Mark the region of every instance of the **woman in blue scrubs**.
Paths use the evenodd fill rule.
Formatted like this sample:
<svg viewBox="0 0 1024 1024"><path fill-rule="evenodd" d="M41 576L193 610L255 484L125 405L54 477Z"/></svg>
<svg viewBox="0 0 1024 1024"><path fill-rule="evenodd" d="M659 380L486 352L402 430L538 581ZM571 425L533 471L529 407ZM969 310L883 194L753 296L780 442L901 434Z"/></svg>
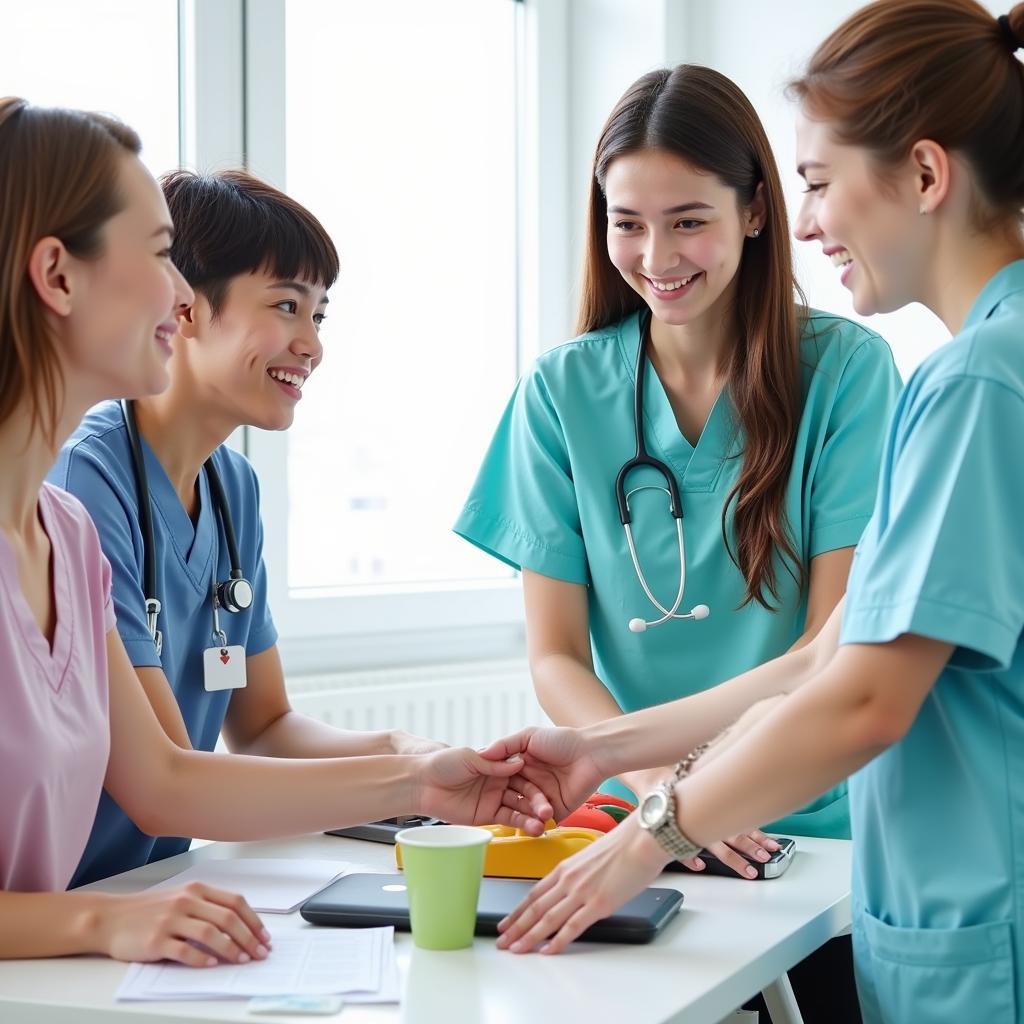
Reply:
<svg viewBox="0 0 1024 1024"><path fill-rule="evenodd" d="M954 337L920 365L900 397L886 440L876 508L857 550L844 605L803 662L791 654L745 682L749 690L803 684L692 776L668 787L671 823L697 846L785 812L849 775L854 854L854 947L863 1018L873 1022L1020 1021L1024 1015L1024 806L1020 783L1024 766L1024 476L1020 452L1024 429L1024 69L1014 54L1024 43L1024 4L998 20L970 0L876 3L856 13L820 46L792 91L800 102L798 160L809 190L796 227L800 237L821 244L861 313L884 312L918 300L939 315ZM642 828L636 814L610 836L542 882L509 923L502 943L523 951L554 935L548 951L557 952L594 918L647 884L669 859L656 828ZM665 753L680 737L678 709L667 709L662 724L642 715L613 724L621 735L536 734L529 754L558 764L591 749L609 751L599 769L619 771Z"/></svg>
<svg viewBox="0 0 1024 1024"><path fill-rule="evenodd" d="M798 305L783 193L765 132L751 104L731 81L710 69L686 65L645 75L625 93L600 134L594 164L578 338L541 356L518 384L455 531L523 572L531 670L540 701L556 724L582 726L707 689L813 638L842 596L854 547L871 514L884 429L900 385L888 347L876 333L850 321ZM698 621L669 620L634 633L629 621L662 618L644 592L617 512L615 478L637 447L634 413L638 348L646 345L642 433L649 452L665 464L681 490L687 580L680 612L702 603L711 613ZM638 562L656 598L668 609L680 586L680 550L662 475L640 467L626 481ZM828 794L770 827L782 832L849 838L846 786L840 779ZM766 859L776 844L756 831L714 846L714 853L741 873L755 872L736 850ZM633 793L644 794L665 772L665 768L619 776Z"/></svg>

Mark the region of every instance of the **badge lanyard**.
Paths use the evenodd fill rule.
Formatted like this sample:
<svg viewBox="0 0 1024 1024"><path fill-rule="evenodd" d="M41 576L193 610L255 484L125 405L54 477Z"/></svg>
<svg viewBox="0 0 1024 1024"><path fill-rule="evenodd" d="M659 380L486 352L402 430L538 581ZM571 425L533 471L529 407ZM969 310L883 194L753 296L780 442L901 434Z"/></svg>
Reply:
<svg viewBox="0 0 1024 1024"><path fill-rule="evenodd" d="M221 627L219 617L220 602L215 578L211 587L212 595L212 635L217 644L204 650L203 662L205 691L211 692L229 689L245 688L246 684L246 674L245 651L241 645L229 645L225 631Z"/></svg>

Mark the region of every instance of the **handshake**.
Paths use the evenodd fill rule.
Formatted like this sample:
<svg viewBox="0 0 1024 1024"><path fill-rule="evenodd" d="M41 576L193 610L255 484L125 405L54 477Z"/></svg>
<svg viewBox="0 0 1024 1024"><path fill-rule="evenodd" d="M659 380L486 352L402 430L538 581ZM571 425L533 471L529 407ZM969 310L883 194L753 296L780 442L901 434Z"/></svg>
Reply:
<svg viewBox="0 0 1024 1024"><path fill-rule="evenodd" d="M606 778L618 770L585 730L560 727L550 728L530 727L479 750L443 748L422 755L421 769L414 773L415 794L411 803L417 812L459 824L501 824L518 828L531 835L541 835L549 819L561 820L573 811Z"/></svg>
<svg viewBox="0 0 1024 1024"><path fill-rule="evenodd" d="M500 824L518 828L533 836L541 835L548 819L563 820L609 777L630 773L630 785L640 798L669 770L658 756L666 748L645 728L629 727L627 717L580 728L531 726L477 751L444 747L421 741L422 762L413 773L415 792L408 805L416 812L460 824ZM716 735L693 768L693 773L718 756L776 706L782 695L756 702L730 727ZM685 757L689 750L675 750L673 760Z"/></svg>

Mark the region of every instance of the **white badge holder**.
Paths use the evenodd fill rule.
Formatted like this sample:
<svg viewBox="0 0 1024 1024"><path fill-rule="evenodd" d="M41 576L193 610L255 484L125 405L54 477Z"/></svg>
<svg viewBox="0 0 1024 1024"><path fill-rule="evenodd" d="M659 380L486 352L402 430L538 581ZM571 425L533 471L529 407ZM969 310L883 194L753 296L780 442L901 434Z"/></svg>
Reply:
<svg viewBox="0 0 1024 1024"><path fill-rule="evenodd" d="M203 657L204 687L207 692L244 688L246 684L246 662L245 649L240 645L228 645L225 632L220 628L219 617L219 601L214 591L213 600L213 636L219 642L216 646L205 649Z"/></svg>

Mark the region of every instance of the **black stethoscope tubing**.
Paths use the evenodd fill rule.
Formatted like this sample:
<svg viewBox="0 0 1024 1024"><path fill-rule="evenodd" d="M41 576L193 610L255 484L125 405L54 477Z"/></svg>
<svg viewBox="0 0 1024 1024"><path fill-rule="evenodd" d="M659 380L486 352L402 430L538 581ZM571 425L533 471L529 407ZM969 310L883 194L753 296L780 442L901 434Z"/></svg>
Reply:
<svg viewBox="0 0 1024 1024"><path fill-rule="evenodd" d="M626 526L632 522L626 489L626 480L630 472L642 466L653 468L664 478L670 498L670 512L675 519L683 519L683 507L676 479L667 465L650 454L646 447L643 423L644 382L647 360L647 347L649 343L651 313L647 312L640 329L640 337L637 354L634 395L634 423L636 446L635 456L622 465L616 478L615 487L616 498L621 525Z"/></svg>
<svg viewBox="0 0 1024 1024"><path fill-rule="evenodd" d="M143 585L148 625L160 656L163 638L155 625L162 606L157 595L154 530L149 486L142 446L132 403L123 399L120 404L128 436L138 497L139 520L143 538ZM212 498L228 551L230 571L230 580L215 585L215 595L220 606L233 613L251 607L253 594L252 587L243 574L232 517L223 487L211 456L204 464Z"/></svg>

